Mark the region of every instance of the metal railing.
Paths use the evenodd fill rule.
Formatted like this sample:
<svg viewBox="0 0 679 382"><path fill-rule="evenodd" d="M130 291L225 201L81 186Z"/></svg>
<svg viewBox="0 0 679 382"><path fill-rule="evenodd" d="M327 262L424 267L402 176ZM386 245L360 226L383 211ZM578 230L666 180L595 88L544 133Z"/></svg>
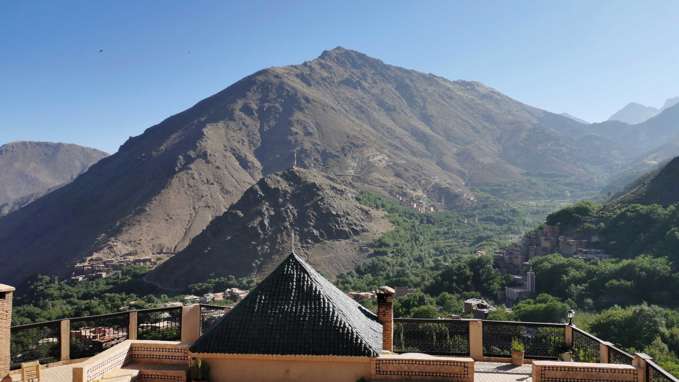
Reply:
<svg viewBox="0 0 679 382"><path fill-rule="evenodd" d="M117 344L126 340L129 338L129 313L120 313L74 318L70 319L70 355L72 359L90 357Z"/></svg>
<svg viewBox="0 0 679 382"><path fill-rule="evenodd" d="M640 364L634 361L636 357L615 346L573 326L564 324L460 319L431 319L395 318L394 323L394 351L398 353L417 352L435 355L468 356L481 360L510 358L513 338L524 343L526 359L557 359L568 334L574 361L598 363L603 362L635 365L646 371L647 382L679 382L679 380L650 360ZM183 307L171 307L76 318L15 326L11 328L10 348L11 369L19 368L21 363L37 360L44 364L71 359L90 357L127 339L178 340L182 338L182 324ZM198 314L198 319L189 321L199 324L199 328L186 328L187 333L209 331L225 314L225 308L219 305L202 305L187 308L190 314Z"/></svg>
<svg viewBox="0 0 679 382"><path fill-rule="evenodd" d="M16 369L20 368L22 362L34 361L37 360L43 363L47 363L59 361L61 356L60 337L60 321L46 322L15 326L11 328L10 348L10 369Z"/></svg>
<svg viewBox="0 0 679 382"><path fill-rule="evenodd" d="M531 359L558 359L559 351L565 342L565 324L541 323L516 322L508 321L491 321L483 320L483 355L489 357L511 357L512 340L516 339L522 342L525 348L525 357Z"/></svg>
<svg viewBox="0 0 679 382"><path fill-rule="evenodd" d="M580 362L590 362L597 363L601 362L600 349L601 340L594 336L577 328L573 327L573 340L572 338L573 360Z"/></svg>
<svg viewBox="0 0 679 382"><path fill-rule="evenodd" d="M469 322L463 320L421 319L399 318L394 320L394 351L398 353L414 352L418 352L436 355L462 355L466 356L470 354L469 341Z"/></svg>
<svg viewBox="0 0 679 382"><path fill-rule="evenodd" d="M632 365L633 363L634 357L630 354L614 346L608 345L608 362L616 364L625 364Z"/></svg>
<svg viewBox="0 0 679 382"><path fill-rule="evenodd" d="M652 361L648 360L646 362L647 367L646 370L646 382L679 382L679 379L675 377L671 374L663 369Z"/></svg>
<svg viewBox="0 0 679 382"><path fill-rule="evenodd" d="M137 338L141 340L161 340L172 341L181 339L182 307L173 307L169 308L160 308L143 310L137 311Z"/></svg>
<svg viewBox="0 0 679 382"><path fill-rule="evenodd" d="M224 316L225 312L225 307L221 306L214 305L200 304L200 332L201 334L206 332L210 329Z"/></svg>

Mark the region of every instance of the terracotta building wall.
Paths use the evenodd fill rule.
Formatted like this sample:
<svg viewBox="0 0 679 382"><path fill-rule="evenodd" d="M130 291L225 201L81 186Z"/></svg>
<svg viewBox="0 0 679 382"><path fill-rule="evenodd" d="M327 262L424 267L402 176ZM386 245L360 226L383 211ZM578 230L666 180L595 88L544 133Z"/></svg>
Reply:
<svg viewBox="0 0 679 382"><path fill-rule="evenodd" d="M371 359L367 357L307 357L273 356L231 356L221 359L204 359L209 363L211 380L223 382L310 382L355 382L361 378L370 378L371 372Z"/></svg>

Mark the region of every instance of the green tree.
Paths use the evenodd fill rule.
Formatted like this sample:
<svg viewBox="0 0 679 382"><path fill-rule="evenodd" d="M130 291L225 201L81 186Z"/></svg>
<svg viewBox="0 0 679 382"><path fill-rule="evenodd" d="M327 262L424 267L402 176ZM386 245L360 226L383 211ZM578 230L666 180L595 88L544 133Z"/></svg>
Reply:
<svg viewBox="0 0 679 382"><path fill-rule="evenodd" d="M513 309L514 314L520 321L553 322L563 322L566 317L569 307L564 303L552 296L547 294L540 294L534 299L528 299L520 301Z"/></svg>
<svg viewBox="0 0 679 382"><path fill-rule="evenodd" d="M649 346L658 337L662 335L665 330L665 325L664 314L660 308L649 306L645 304L624 308L616 306L606 310L597 315L592 321L590 325L591 331L598 336L626 348L641 350Z"/></svg>

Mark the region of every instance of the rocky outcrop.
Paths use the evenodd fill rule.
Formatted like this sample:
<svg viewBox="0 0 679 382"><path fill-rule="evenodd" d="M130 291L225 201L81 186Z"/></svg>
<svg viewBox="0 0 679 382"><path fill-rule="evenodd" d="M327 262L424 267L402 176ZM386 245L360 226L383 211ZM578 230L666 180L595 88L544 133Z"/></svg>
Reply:
<svg viewBox="0 0 679 382"><path fill-rule="evenodd" d="M268 274L291 250L293 245L298 253L306 257L325 274L332 275L353 269L366 256L357 248L375 239L390 226L381 213L357 203L355 189L312 170L293 169L269 175L247 190L240 199L224 214L216 219L182 251L156 269L147 279L155 284L168 288L182 289L192 283L204 280L212 275L217 276L231 275L244 276Z"/></svg>

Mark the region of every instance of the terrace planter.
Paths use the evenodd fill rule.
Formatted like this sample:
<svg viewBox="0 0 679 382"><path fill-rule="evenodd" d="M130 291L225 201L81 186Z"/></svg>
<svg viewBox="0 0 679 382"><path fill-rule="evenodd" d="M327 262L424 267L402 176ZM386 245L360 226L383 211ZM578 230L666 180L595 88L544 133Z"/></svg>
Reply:
<svg viewBox="0 0 679 382"><path fill-rule="evenodd" d="M512 351L512 362L511 360L512 365L517 366L522 366L524 362L525 355L525 351Z"/></svg>

